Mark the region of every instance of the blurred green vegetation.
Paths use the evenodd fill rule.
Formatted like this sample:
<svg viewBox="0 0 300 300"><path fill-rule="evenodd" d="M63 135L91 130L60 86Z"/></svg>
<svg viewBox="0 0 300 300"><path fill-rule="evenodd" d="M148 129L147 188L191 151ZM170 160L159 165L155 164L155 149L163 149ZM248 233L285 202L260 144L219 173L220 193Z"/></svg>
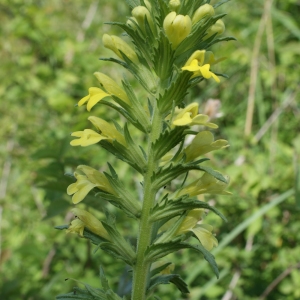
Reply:
<svg viewBox="0 0 300 300"><path fill-rule="evenodd" d="M139 180L131 170L97 147L73 148L69 146L69 133L89 126L85 109L74 107L78 100L87 93L88 88L97 84L92 72L100 71L120 80L124 71L106 62L100 62L97 58L111 55L101 44L102 33L123 34L115 28L102 24L108 21L123 21L130 13L124 2L115 0L90 1L50 0L1 0L0 5L1 31L0 40L1 50L0 89L1 100L0 187L0 299L50 300L60 293L69 292L76 283L64 280L69 277L83 281L93 286L99 286L99 266L102 265L110 283L121 291L130 276L122 263L101 252L94 253L95 247L76 236L55 230L53 226L69 223L72 217L69 212L72 206L70 197L66 193L66 188L72 181L65 173L72 173L78 164L87 164L106 171L108 160L112 163L125 183L139 193ZM187 101L199 101L204 111L208 98L219 99L221 103L215 122L220 126L214 136L229 140L231 147L209 156L214 167L230 176L232 196L204 197L211 203L215 203L228 220L225 224L210 213L207 217L214 226L220 243L230 237L230 242L216 254L222 277L217 281L206 262L190 250L169 257L176 263L176 269L191 285L191 296L182 296L171 286L162 286L157 293L163 299L284 299L291 300L300 298L299 280L300 226L299 218L300 198L300 115L299 98L300 50L299 0L269 1L232 1L220 7L219 12L226 11L229 15L224 18L227 35L236 37L237 41L217 45L212 49L217 57L228 57L213 70L227 73L229 77L218 85L210 81L201 83L187 96ZM128 238L134 231L132 220L125 218L116 208L109 207L117 217L119 226ZM82 203L99 216L108 205L90 196ZM246 116L250 106L249 98L254 100L253 119L245 134ZM92 113L109 118L118 118L99 104ZM260 214L263 207L282 197L276 205ZM243 222L252 217L250 221L242 228Z"/></svg>

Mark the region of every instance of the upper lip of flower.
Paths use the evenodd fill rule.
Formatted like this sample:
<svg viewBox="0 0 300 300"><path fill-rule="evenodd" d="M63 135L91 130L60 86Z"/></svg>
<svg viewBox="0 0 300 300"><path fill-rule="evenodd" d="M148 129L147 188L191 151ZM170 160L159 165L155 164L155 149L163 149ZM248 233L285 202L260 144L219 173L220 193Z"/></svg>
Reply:
<svg viewBox="0 0 300 300"><path fill-rule="evenodd" d="M89 90L89 94L81 99L78 103L78 106L82 106L83 105L87 102L87 109L89 112L92 108L94 106L105 97L109 96L111 95L105 92L101 89L96 87L90 87Z"/></svg>

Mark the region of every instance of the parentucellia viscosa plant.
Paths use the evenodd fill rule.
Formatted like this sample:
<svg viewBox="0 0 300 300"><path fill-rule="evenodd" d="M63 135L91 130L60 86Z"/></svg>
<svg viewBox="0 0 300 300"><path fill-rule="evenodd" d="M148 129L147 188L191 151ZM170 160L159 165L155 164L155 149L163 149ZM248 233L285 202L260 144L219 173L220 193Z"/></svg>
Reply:
<svg viewBox="0 0 300 300"><path fill-rule="evenodd" d="M96 147L95 143L128 165L141 175L142 198L135 194L123 184L114 168L109 163L107 168L110 172L101 172L88 165L79 165L74 174L75 182L68 187L67 193L72 196L73 203L78 204L91 192L99 201L99 208L104 201L108 201L137 223L139 228L133 240L138 241L133 243L124 237L114 217L107 211L105 220L99 220L90 213L80 208L73 208L75 218L70 225L56 227L74 232L96 244L98 252L105 251L116 258L122 260L130 267L132 279L131 292L122 299L144 300L152 296L159 284L173 283L182 293L188 293L187 283L177 274L172 274L172 263L160 260L167 255L182 249L192 249L199 252L208 261L217 277L218 270L214 257L210 252L218 243L211 226L204 221L206 211L210 210L224 219L221 213L214 207L196 197L201 194L230 194L226 190L229 178L207 166L207 159L202 156L209 152L229 146L226 140L214 140L214 135L207 129L216 129L217 125L210 122L209 116L198 113L198 103L185 103L184 101L189 89L202 81L219 82L222 75L214 72L214 65L223 59L216 59L213 53L206 50L216 43L234 38L228 37L219 38L225 28L222 18L226 14L217 14L215 8L228 1L221 1L212 7L209 0L126 0L131 10L131 15L125 23L119 22L109 23L120 28L127 34L121 37L104 34L103 39L104 46L113 51L114 57L102 59L118 65L131 73L143 91L140 96L133 90L128 78L124 77L120 86L113 79L100 72L94 73L100 87L90 87L88 94L78 102L78 106L86 106L87 110L92 112L95 105L104 105L120 114L125 123L121 124L114 121L104 120L105 116L88 116L95 130L86 129L72 133L71 146ZM85 285L85 289L76 288L69 294L57 296L57 299L120 299L122 298L111 290L101 268L100 273L102 288L95 288ZM182 178L183 183L175 189L166 188L175 178ZM192 170L199 172L198 179L187 184L188 174ZM131 137L133 132L140 132L140 140Z"/></svg>

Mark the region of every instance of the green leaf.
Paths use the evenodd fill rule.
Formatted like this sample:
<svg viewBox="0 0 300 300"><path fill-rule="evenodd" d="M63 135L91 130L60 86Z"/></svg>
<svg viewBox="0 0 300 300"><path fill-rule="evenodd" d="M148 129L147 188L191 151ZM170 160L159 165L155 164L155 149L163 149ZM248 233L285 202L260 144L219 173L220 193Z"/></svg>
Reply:
<svg viewBox="0 0 300 300"><path fill-rule="evenodd" d="M60 230L64 230L69 228L69 225L58 225L60 226L56 226L53 228Z"/></svg>
<svg viewBox="0 0 300 300"><path fill-rule="evenodd" d="M216 171L209 167L199 166L199 170L202 170L208 173L220 181L225 182L223 183L228 183L227 179L220 173L217 171Z"/></svg>
<svg viewBox="0 0 300 300"><path fill-rule="evenodd" d="M153 176L153 183L156 188L160 188L164 186L182 174L186 173L192 170L199 170L203 171L202 167L201 167L196 164L209 160L208 158L204 158L196 162L188 163L189 164L184 164L178 163L180 164L171 163L171 164L164 168L160 168Z"/></svg>
<svg viewBox="0 0 300 300"><path fill-rule="evenodd" d="M171 71L172 71L174 60L174 52L171 47L171 45L169 41L164 32L165 31L161 31L160 34L159 40L158 47L154 49L154 54L152 60L154 67L154 69L158 77L162 80L166 79L168 75L172 73Z"/></svg>
<svg viewBox="0 0 300 300"><path fill-rule="evenodd" d="M170 219L182 214L183 212L199 208L207 209L212 211L221 218L225 221L227 221L224 215L220 212L214 207L205 202L196 199L186 198L189 196L184 196L175 200L170 200L167 198L163 201L163 205L158 203L152 210L151 215L151 221L153 222L162 220L167 221Z"/></svg>
<svg viewBox="0 0 300 300"><path fill-rule="evenodd" d="M183 242L176 242L173 241L171 242L160 244L154 244L149 247L146 251L145 255L147 260L151 261L155 261L169 254L177 251L183 249L192 249L197 251L201 253L211 266L213 270L217 277L219 276L219 272L214 256L201 245L193 245Z"/></svg>
<svg viewBox="0 0 300 300"><path fill-rule="evenodd" d="M300 30L298 21L296 21L296 19L291 18L291 17L290 13L277 9L273 6L271 11L273 18L277 20L278 22L282 23L282 25L298 39L300 40Z"/></svg>
<svg viewBox="0 0 300 300"><path fill-rule="evenodd" d="M130 151L130 155L137 165L139 165L141 169L145 168L147 163L144 155L145 151L141 151L141 146L137 146L137 143L133 141L133 140L128 129L128 126L126 122L124 129L124 135L129 151Z"/></svg>
<svg viewBox="0 0 300 300"><path fill-rule="evenodd" d="M145 133L149 131L150 125L150 120L141 102L137 98L129 82L124 78L122 82L123 87L132 105L127 107L127 109L130 113L137 121L142 126Z"/></svg>
<svg viewBox="0 0 300 300"><path fill-rule="evenodd" d="M103 104L113 108L114 109L122 115L134 126L138 129L142 131L142 132L146 132L145 129L139 121L131 114L131 110L129 105L125 103L120 99L117 97L113 95L112 96L113 100L119 104L122 103L123 108L112 103L108 101L104 100L100 101L99 104Z"/></svg>
<svg viewBox="0 0 300 300"><path fill-rule="evenodd" d="M105 243L101 243L99 246L102 250L108 253L114 257L115 258L124 261L126 264L131 265L133 264L132 260L131 260L126 257L121 253L119 252L122 252L118 246L108 242L103 242Z"/></svg>
<svg viewBox="0 0 300 300"><path fill-rule="evenodd" d="M113 205L117 207L123 211L128 217L133 218L137 218L140 216L140 212L139 210L135 212L133 210L132 205L133 204L129 203L120 197L110 194L103 192L97 192L95 196L100 198L102 200L100 201L105 200L109 202Z"/></svg>
<svg viewBox="0 0 300 300"><path fill-rule="evenodd" d="M152 277L159 273L165 269L170 265L173 263L169 262L167 263L166 263L156 268L152 269L150 273L150 277Z"/></svg>
<svg viewBox="0 0 300 300"><path fill-rule="evenodd" d="M114 178L105 172L104 173L104 174L108 180L113 189L115 190L118 195L119 196L104 194L106 193L98 193L98 195L102 195L107 201L111 201L113 203L111 204L116 204L120 205L125 208L125 210L129 213L131 217L138 218L139 218L141 211L141 204L138 200L137 202L135 195L134 197L131 192L126 189L122 183L118 178Z"/></svg>
<svg viewBox="0 0 300 300"><path fill-rule="evenodd" d="M199 7L204 4L203 1L204 0L183 0L179 11L178 14L187 15L193 15L194 11Z"/></svg>
<svg viewBox="0 0 300 300"><path fill-rule="evenodd" d="M184 138L185 136L185 132L183 131L187 128L184 126L176 126L174 129L170 130L165 130L159 137L155 142L153 146L155 154L156 159L160 159L161 158L168 152L181 142Z"/></svg>
<svg viewBox="0 0 300 300"><path fill-rule="evenodd" d="M167 284L172 283L183 293L189 293L189 291L187 285L178 274L169 274L167 275L160 275L155 277L151 279L149 287L147 291L148 292L150 292L159 285L162 284Z"/></svg>
<svg viewBox="0 0 300 300"><path fill-rule="evenodd" d="M218 42L229 41L236 41L236 38L231 36L227 36L229 37L223 37L214 39L208 44L207 44L206 48L208 48L215 44L220 43Z"/></svg>
<svg viewBox="0 0 300 300"><path fill-rule="evenodd" d="M220 1L214 5L213 4L214 9L215 9L220 6L230 1L231 0L222 0Z"/></svg>
<svg viewBox="0 0 300 300"><path fill-rule="evenodd" d="M106 278L103 270L101 266L100 268L100 278L102 286L104 289L106 297L107 300L121 300L121 298L111 290L109 286L108 281Z"/></svg>
<svg viewBox="0 0 300 300"><path fill-rule="evenodd" d="M107 300L106 296L104 291L100 289L94 288L91 286L74 279L70 278L69 279L71 280L76 282L76 283L84 285L86 289L81 289L77 287L74 287L73 292L68 294L60 295L59 295L55 298L61 300L70 299L76 299L81 300L79 299L96 300Z"/></svg>
<svg viewBox="0 0 300 300"><path fill-rule="evenodd" d="M133 9L135 7L140 5L140 1L138 0L125 0L127 4L128 4L131 9Z"/></svg>
<svg viewBox="0 0 300 300"><path fill-rule="evenodd" d="M99 246L103 249L109 250L115 253L123 260L130 265L134 265L133 264L135 260L135 252L132 247L130 243L125 240L123 236L119 233L114 224L102 221L102 223L104 227L107 231L112 241L112 243L109 242L103 243Z"/></svg>
<svg viewBox="0 0 300 300"><path fill-rule="evenodd" d="M187 89L188 89L190 85L189 84L190 77L192 76L192 72L186 71L181 71L177 70L177 74L176 74L175 78L172 78L170 86L166 88L163 94L160 94L157 100L157 104L161 113L163 114L165 113L169 113L169 111L172 107L174 101L176 107L177 106L180 105L183 101L185 97L187 94Z"/></svg>
<svg viewBox="0 0 300 300"><path fill-rule="evenodd" d="M148 247L145 253L145 257L148 261L152 262L156 261L161 258L171 253L179 251L179 250L187 248L185 245L185 244L175 241L176 242L172 241L171 242L155 244L152 244L152 245Z"/></svg>
<svg viewBox="0 0 300 300"><path fill-rule="evenodd" d="M105 276L104 271L101 265L100 267L100 278L101 284L105 292L109 290L110 288L108 282L108 281Z"/></svg>
<svg viewBox="0 0 300 300"><path fill-rule="evenodd" d="M116 140L111 143L105 140L101 140L99 144L105 149L111 153L117 158L125 162L132 167L138 171L138 172L143 173L144 170L134 161L135 159L131 154L126 147L116 141Z"/></svg>

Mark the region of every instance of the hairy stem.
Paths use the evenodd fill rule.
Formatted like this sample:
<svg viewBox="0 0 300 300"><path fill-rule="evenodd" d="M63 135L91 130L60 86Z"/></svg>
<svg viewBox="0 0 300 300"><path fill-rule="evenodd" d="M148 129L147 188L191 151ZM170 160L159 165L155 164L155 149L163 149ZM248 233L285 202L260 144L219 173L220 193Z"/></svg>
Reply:
<svg viewBox="0 0 300 300"><path fill-rule="evenodd" d="M147 170L144 176L144 195L142 211L140 222L139 233L137 245L137 253L136 264L133 270L132 300L145 300L146 289L149 281L149 273L151 264L145 260L145 252L147 247L151 245L153 226L150 220L150 212L155 202L156 190L153 188L151 178L158 164L153 151L153 142L160 136L162 125L162 118L157 108L155 109L152 121L152 127L148 142L148 155Z"/></svg>

